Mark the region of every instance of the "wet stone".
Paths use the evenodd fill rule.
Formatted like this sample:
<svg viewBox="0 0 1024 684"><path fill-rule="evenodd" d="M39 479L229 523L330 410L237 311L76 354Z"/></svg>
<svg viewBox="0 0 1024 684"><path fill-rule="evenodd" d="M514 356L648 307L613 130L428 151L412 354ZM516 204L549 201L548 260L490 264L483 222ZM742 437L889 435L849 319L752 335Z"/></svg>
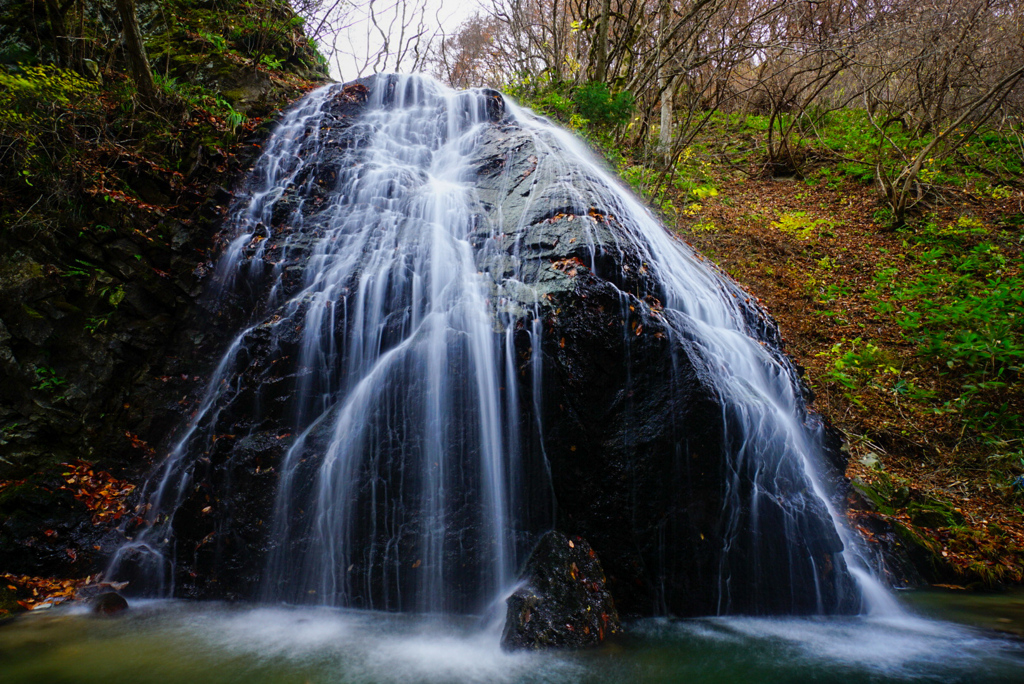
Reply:
<svg viewBox="0 0 1024 684"><path fill-rule="evenodd" d="M559 531L550 531L542 537L527 561L522 584L507 600L507 617L501 645L508 650L524 649L573 648L598 645L620 629L619 618L611 595L606 586L605 576L597 555L586 541L579 536L569 537Z"/></svg>
<svg viewBox="0 0 1024 684"><path fill-rule="evenodd" d="M99 595L93 598L88 601L92 613L103 615L114 615L127 610L129 606L127 601L119 594L115 592L108 592Z"/></svg>

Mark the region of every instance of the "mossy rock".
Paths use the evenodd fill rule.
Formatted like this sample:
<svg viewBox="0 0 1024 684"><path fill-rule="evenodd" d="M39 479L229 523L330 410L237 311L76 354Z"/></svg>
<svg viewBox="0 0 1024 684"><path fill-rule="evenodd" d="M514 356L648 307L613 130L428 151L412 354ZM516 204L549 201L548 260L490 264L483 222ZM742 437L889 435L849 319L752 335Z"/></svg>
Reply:
<svg viewBox="0 0 1024 684"><path fill-rule="evenodd" d="M855 478L851 483L852 487L873 505L876 511L885 515L893 516L896 510L906 505L911 495L909 488L899 483L895 482L886 473L880 473L875 483L869 483L859 478Z"/></svg>
<svg viewBox="0 0 1024 684"><path fill-rule="evenodd" d="M907 507L912 523L916 526L935 529L959 526L965 522L963 516L948 505L933 499L929 499L925 502L911 502Z"/></svg>
<svg viewBox="0 0 1024 684"><path fill-rule="evenodd" d="M870 504L869 508L885 515L892 515L893 511L882 494L878 490L875 486L859 478L855 478L851 483L851 487L866 500Z"/></svg>
<svg viewBox="0 0 1024 684"><path fill-rule="evenodd" d="M958 571L941 555L941 545L934 541L923 536L914 529L894 520L890 520L891 527L903 544L912 562L925 580L932 584L959 581Z"/></svg>

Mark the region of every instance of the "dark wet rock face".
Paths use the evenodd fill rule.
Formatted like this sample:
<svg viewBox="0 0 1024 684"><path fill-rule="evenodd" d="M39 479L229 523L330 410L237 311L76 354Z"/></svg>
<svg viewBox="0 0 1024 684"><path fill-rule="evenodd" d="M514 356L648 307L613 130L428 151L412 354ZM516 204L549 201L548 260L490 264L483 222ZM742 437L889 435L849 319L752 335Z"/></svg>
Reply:
<svg viewBox="0 0 1024 684"><path fill-rule="evenodd" d="M96 547L111 549L116 540L110 540L111 531L93 526L91 513L84 504L76 499L59 476L59 472L51 470L17 481L0 491L0 548L2 552L0 571L16 575L69 577L86 574L91 571L99 557Z"/></svg>
<svg viewBox="0 0 1024 684"><path fill-rule="evenodd" d="M569 537L557 531L550 531L542 537L528 559L521 580L522 584L507 600L507 614L502 641L503 647L509 649L535 649L580 647L597 645L621 629L613 597L606 586L606 578L596 553L585 540L577 536Z"/></svg>
<svg viewBox="0 0 1024 684"><path fill-rule="evenodd" d="M534 486L515 534L521 552L553 524L566 533L545 535L530 560L530 582L510 600L511 646L580 645L598 642L610 627L602 619L612 594L622 615L851 612L860 606L840 552L844 548L822 501L811 495L792 462L779 465L774 490L753 508L755 467L726 458L742 446L730 429L742 412L726 403L699 345L700 326L682 312L665 308L666 289L654 275L623 214L587 167L560 157L557 146L510 118L499 95L485 91L486 125L473 152L475 221L469 237L478 268L488 284L496 331L513 345L520 397L531 398L539 381L541 400L520 402L518 424L543 427L523 442L524 480ZM314 377L293 362L302 355L300 327L275 324L286 317L283 304L310 281L309 259L330 218L331 192L343 174L359 173L369 163L363 148L372 132L361 115L374 88L394 88L393 78L363 80L334 91L318 130L304 133L302 154L310 158L274 207L269 236L244 245L237 286L220 291L216 305L226 319L243 320L248 311L268 316L245 336L225 403L209 430L192 438L188 488L174 513L175 585L181 595L201 597L254 597L269 553L300 559L317 531L309 507L297 506L288 522L294 534L285 542L271 540L272 513L285 455L297 441L292 426L297 409L344 382L342 363L333 377ZM408 560L401 573L414 574L417 518L382 532L370 525L387 505L369 487L355 494L377 506L351 534L368 549L389 549ZM313 425L296 455L295 498L302 501L313 485L331 426ZM395 487L413 486L401 429L393 430L382 444L377 473L354 472L357 478L394 477ZM735 297L749 332L773 348L779 343L776 327L738 288L724 280L721 286ZM366 579L366 596L395 581L368 557L353 559L347 572ZM382 326L380 348L395 346L405 323L399 314ZM827 477L840 484L844 456L826 440ZM374 222L376 208L353 201L345 206L351 221ZM462 548L471 578L488 549ZM473 524L468 506L454 506L453 530ZM455 605L469 605L470 588L453 590ZM398 401L393 425L401 425L407 405ZM331 321L339 340L346 336L341 316ZM608 583L591 555L589 546L603 561ZM817 418L802 412L796 419L816 426ZM450 368L454 385L465 369ZM358 593L349 604L364 605ZM400 595L399 608L412 601Z"/></svg>
<svg viewBox="0 0 1024 684"><path fill-rule="evenodd" d="M934 537L928 528L949 528L963 523L962 514L949 505L929 497L921 492L893 481L887 474L879 472L873 484L856 477L849 490L849 514L854 523L870 542L868 550L877 575L884 577L890 585L903 588L914 588L932 584L964 584L969 577L945 555L943 543ZM899 515L905 509L910 521Z"/></svg>
<svg viewBox="0 0 1024 684"><path fill-rule="evenodd" d="M483 252L481 262L495 280L494 299L510 310L524 310L540 319L543 331L543 450L549 464L560 528L590 541L605 564L609 585L624 615L676 614L693 615L726 612L780 613L857 610L858 600L839 553L843 548L822 502L807 496L794 463L782 463L778 497L802 501L807 510L795 520L783 506L748 509L750 483L736 484L736 478L753 477L753 471L737 473L726 452L740 447L726 435L735 419L701 358L695 326L685 315L662 308L666 295L628 235L624 217L584 166L538 162L545 143L507 121L487 131L479 148L477 187L485 215L480 237L495 224L502 226L501 249ZM781 343L774 323L737 288L735 296L747 298L743 311L750 333L776 348ZM845 459L832 432L823 429L825 463L819 465L832 488L842 490ZM725 528L728 506L738 529L749 530L759 516L760 534L745 535ZM529 337L517 337L520 358L530 357ZM524 395L531 388L524 368ZM529 310L536 292L539 306Z"/></svg>

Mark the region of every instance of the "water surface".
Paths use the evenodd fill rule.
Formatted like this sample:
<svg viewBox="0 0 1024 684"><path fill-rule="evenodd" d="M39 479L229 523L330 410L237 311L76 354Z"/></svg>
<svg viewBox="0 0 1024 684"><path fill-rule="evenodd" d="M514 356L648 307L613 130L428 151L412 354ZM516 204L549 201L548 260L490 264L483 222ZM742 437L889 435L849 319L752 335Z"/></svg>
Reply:
<svg viewBox="0 0 1024 684"><path fill-rule="evenodd" d="M1024 671L1024 643L1013 637L968 626L913 617L878 619L867 617L649 619L630 624L628 634L597 649L571 653L506 653L499 648L497 630L482 627L476 619L431 618L333 609L225 605L171 601L143 602L121 617L102 618L71 611L26 616L0 626L0 671L4 684L86 684L117 681L170 684L270 683L285 684L504 682L844 682L1019 682Z"/></svg>

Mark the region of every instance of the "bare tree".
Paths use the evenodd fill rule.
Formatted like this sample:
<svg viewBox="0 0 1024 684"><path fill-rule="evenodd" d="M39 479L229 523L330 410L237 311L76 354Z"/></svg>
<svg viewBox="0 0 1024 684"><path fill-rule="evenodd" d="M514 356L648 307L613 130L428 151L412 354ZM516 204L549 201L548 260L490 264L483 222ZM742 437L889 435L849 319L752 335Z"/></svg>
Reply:
<svg viewBox="0 0 1024 684"><path fill-rule="evenodd" d="M457 88L465 88L483 86L498 86L508 81L513 73L513 64L498 46L501 41L505 25L492 16L482 15L478 13L466 20L450 35L446 36L435 44L435 51L430 58L430 68L437 77Z"/></svg>
<svg viewBox="0 0 1024 684"><path fill-rule="evenodd" d="M122 21L126 52L132 77L141 96L148 105L153 106L158 102L158 91L151 70L138 22L135 0L115 0L115 4Z"/></svg>
<svg viewBox="0 0 1024 684"><path fill-rule="evenodd" d="M666 170L659 183L672 176L678 159L717 110L731 107L766 114L769 122L765 145L766 168L779 172L799 172L805 160L804 151L827 113L836 109L863 106L875 145L874 158L857 160L875 165L878 182L898 221L927 193L919 178L926 160L954 153L972 131L998 117L1021 130L1020 121L1007 113L1011 107L1023 108L1024 10L1018 0L492 0L482 14L443 39L435 71L456 85L502 82L530 83L568 93L592 79L635 94L638 116L626 133L629 145L641 155L654 151ZM658 126L657 145L647 148L648 132Z"/></svg>
<svg viewBox="0 0 1024 684"><path fill-rule="evenodd" d="M874 163L876 180L893 213L894 224L903 224L909 211L929 196L929 189L921 181L921 171L927 163L950 156L970 139L970 135L991 120L1008 101L1020 100L1024 78L1024 38L1020 4L1014 0L930 0L907 2L889 4L868 20L872 38L860 42L851 71L877 141Z"/></svg>
<svg viewBox="0 0 1024 684"><path fill-rule="evenodd" d="M425 69L432 45L442 36L441 20L443 7L428 0L291 0L298 14L306 19L306 33L309 38L318 42L321 50L334 66L334 71L344 79L355 78L366 74L390 71L420 71Z"/></svg>

